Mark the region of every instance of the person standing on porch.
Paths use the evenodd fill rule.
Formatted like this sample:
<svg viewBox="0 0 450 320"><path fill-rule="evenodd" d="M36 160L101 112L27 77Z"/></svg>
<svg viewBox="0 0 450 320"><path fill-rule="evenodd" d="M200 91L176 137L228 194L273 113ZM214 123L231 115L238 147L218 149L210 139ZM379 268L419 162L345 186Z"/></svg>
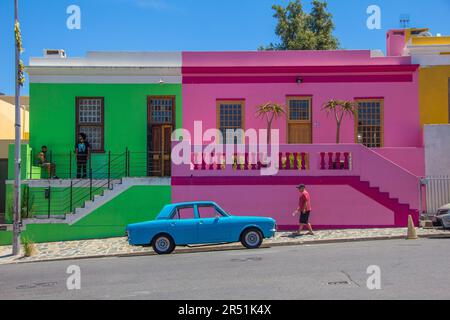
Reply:
<svg viewBox="0 0 450 320"><path fill-rule="evenodd" d="M297 188L299 191L299 206L295 212L294 210L293 216L300 214L300 224L298 234L299 236L303 230L303 229L306 225L309 231L308 235L314 235L314 233L311 225L309 221L312 208L311 205L311 200L310 195L306 189L306 185L301 184Z"/></svg>
<svg viewBox="0 0 450 320"><path fill-rule="evenodd" d="M78 140L75 146L76 159L77 163L77 179L86 179L87 177L87 164L90 154L90 145L88 141L87 140L86 134L82 133L80 133L78 137Z"/></svg>

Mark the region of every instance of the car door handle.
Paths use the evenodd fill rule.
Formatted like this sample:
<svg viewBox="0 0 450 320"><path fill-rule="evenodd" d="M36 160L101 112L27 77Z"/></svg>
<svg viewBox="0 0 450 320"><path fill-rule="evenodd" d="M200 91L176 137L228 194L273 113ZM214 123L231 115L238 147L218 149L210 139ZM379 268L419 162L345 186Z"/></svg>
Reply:
<svg viewBox="0 0 450 320"><path fill-rule="evenodd" d="M174 223L169 224L173 227L177 224Z"/></svg>
<svg viewBox="0 0 450 320"><path fill-rule="evenodd" d="M204 224L203 221L199 221L198 223L199 225L203 225Z"/></svg>

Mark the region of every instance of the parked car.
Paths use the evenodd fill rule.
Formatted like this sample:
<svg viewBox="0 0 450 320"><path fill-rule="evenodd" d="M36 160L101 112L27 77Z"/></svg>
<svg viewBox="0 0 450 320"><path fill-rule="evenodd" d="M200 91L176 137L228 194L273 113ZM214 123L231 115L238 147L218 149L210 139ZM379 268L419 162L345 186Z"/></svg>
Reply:
<svg viewBox="0 0 450 320"><path fill-rule="evenodd" d="M152 246L155 252L159 254L169 254L173 252L176 246L198 245L205 244L220 244L240 242L248 249L255 249L260 247L264 239L274 237L276 230L276 223L274 219L263 217L249 217L233 216L225 212L220 206L213 202L189 202L185 203L171 204L164 207L154 221L132 224L127 227L128 244L135 246Z"/></svg>
<svg viewBox="0 0 450 320"><path fill-rule="evenodd" d="M441 223L445 230L446 229L450 229L450 204L447 204L439 209L436 216L437 221Z"/></svg>

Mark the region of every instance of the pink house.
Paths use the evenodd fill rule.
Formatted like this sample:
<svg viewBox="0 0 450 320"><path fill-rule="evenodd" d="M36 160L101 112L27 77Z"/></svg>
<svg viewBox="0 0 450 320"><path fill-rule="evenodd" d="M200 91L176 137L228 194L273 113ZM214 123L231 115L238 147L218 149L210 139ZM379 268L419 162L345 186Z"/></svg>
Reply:
<svg viewBox="0 0 450 320"><path fill-rule="evenodd" d="M318 228L393 227L406 226L408 214L418 220L419 198L419 176L424 175L424 160L419 119L418 65L412 65L410 57L383 57L371 51L357 51L220 52L183 52L183 128L194 132L194 121L202 121L203 129L266 129L266 122L256 116L256 107L268 101L285 105L287 115L274 122L273 129L278 129L280 134L279 173L269 176L260 175L261 164L250 163L254 156L249 149L235 156L243 161L243 166L222 165L221 154L213 154L214 164L195 164L174 166L172 174L173 201L215 200L231 213L239 215L265 215L275 217L281 229L293 229L299 224L291 214L297 205L298 197L295 186L301 183L307 184L312 197L313 207L312 223ZM341 131L341 144L336 145L336 121L323 110L323 106L330 98L357 101L358 111L354 118L345 117Z"/></svg>

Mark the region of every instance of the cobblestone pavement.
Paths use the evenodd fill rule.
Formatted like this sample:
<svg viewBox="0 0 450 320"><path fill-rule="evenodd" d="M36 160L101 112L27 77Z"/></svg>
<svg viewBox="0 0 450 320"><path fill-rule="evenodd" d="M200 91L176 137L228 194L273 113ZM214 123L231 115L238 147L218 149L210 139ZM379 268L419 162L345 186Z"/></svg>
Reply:
<svg viewBox="0 0 450 320"><path fill-rule="evenodd" d="M36 244L37 254L32 257L23 257L15 258L10 256L11 250L11 246L0 246L0 264L18 263L44 261L87 258L128 255L154 254L153 250L149 248L133 247L128 244L126 238L111 238L107 239L72 241ZM272 239L266 240L263 245L266 246L278 246L328 243L346 241L380 240L395 239L406 237L407 229L354 229L352 230L339 230L317 231L314 236L307 235L295 236L289 232L280 232ZM175 253L201 252L244 248L239 244L229 244L231 245L214 246L180 247L176 249ZM418 235L422 237L442 236L446 236L450 237L450 232L439 229L417 229Z"/></svg>

